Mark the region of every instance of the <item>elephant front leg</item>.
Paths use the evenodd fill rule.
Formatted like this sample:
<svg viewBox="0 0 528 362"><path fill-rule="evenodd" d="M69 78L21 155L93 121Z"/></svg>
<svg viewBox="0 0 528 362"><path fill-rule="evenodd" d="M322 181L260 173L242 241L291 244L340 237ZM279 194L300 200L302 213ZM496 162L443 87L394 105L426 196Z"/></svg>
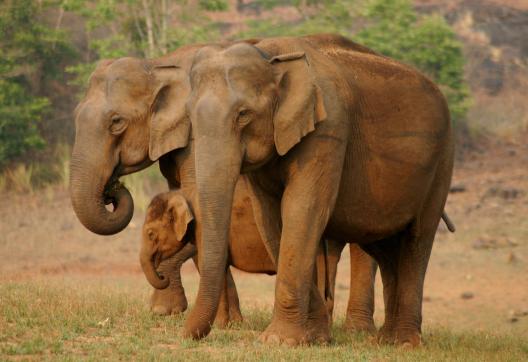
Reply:
<svg viewBox="0 0 528 362"><path fill-rule="evenodd" d="M275 303L272 322L260 337L261 341L272 343L285 343L289 345L294 345L317 342L328 342L330 338L328 313L324 302L315 283L314 272L314 267L316 255L322 233L327 224L335 196L326 194L312 195L308 192L301 191L302 197L294 197L296 193L286 189L283 196L282 209L283 225L280 246L275 295ZM291 190L298 191L293 186ZM315 187L311 189L315 194Z"/></svg>
<svg viewBox="0 0 528 362"><path fill-rule="evenodd" d="M186 310L188 305L181 279L181 270L182 264L196 254L196 250L195 246L191 244L187 244L183 249L169 259L163 261L158 268L158 271L163 275L169 278L170 282L169 286L165 289L161 290L154 289L151 296L150 307L153 314L160 315L168 315L182 313Z"/></svg>
<svg viewBox="0 0 528 362"><path fill-rule="evenodd" d="M345 325L348 329L356 331L361 331L374 334L376 330L373 318L374 310L374 285L377 266L376 262L356 244L350 244L350 284L349 299L347 308Z"/></svg>

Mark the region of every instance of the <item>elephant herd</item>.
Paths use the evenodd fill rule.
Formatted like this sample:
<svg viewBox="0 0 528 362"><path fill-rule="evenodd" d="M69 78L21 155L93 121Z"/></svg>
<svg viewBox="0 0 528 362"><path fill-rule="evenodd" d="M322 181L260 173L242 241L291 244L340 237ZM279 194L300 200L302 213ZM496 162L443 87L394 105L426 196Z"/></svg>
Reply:
<svg viewBox="0 0 528 362"><path fill-rule="evenodd" d="M292 345L329 342L337 264L344 246L350 242L351 278L347 323L351 328L373 332L373 281L378 266L382 277L385 309L385 322L378 332L379 341L417 347L421 342L422 302L424 280L436 230L441 217L453 229L444 211L453 168L454 145L448 106L438 87L417 71L338 35L321 34L308 36L255 39L227 43L190 45L157 59L120 58L101 62L90 78L87 93L76 109L76 134L71 163L70 197L77 217L89 230L102 235L117 233L127 226L133 214L133 200L118 177L144 169L157 161L171 189L153 198L148 209L142 232L140 262L148 281L155 287L151 302L153 312L162 315L186 310L187 302L181 285L180 266L186 259L193 258L201 275L195 304L184 322L183 337L202 338L208 334L215 319L221 326L241 319L238 297L229 266L253 273L276 274L275 299L272 320L259 339L265 343Z"/></svg>

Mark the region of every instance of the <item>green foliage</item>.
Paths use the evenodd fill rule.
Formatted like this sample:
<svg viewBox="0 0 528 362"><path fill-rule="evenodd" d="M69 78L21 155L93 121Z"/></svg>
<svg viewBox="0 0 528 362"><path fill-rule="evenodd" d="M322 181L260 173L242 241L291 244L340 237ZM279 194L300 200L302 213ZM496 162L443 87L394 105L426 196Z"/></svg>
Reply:
<svg viewBox="0 0 528 362"><path fill-rule="evenodd" d="M228 9L229 5L227 1L223 0L199 0L199 4L202 9L208 11L224 11Z"/></svg>
<svg viewBox="0 0 528 362"><path fill-rule="evenodd" d="M295 36L318 33L337 33L345 35L350 35L352 31L355 18L357 14L360 0L346 0L337 2L333 1L325 0L299 1L301 0L286 1L264 0L259 2L265 8L270 8L281 5L290 5L295 7L299 13L301 20L289 21L285 21L277 16L270 19L265 19L251 20L247 22L248 29L237 34L237 37L291 36Z"/></svg>
<svg viewBox="0 0 528 362"><path fill-rule="evenodd" d="M44 142L39 133L37 125L41 120L43 113L48 109L49 101L43 97L30 97L24 90L23 86L12 80L0 79L0 168L3 167L10 161L30 150L36 148L44 146Z"/></svg>
<svg viewBox="0 0 528 362"><path fill-rule="evenodd" d="M227 10L229 4L223 0L201 0L195 5L190 4L185 0L170 1L150 0L145 1L133 0L63 0L63 7L80 15L85 21L85 29L89 43L89 60L66 68L66 71L74 76L70 84L78 86L82 94L87 84L88 78L95 68L98 61L102 59L123 57L124 56L153 57L168 53L180 46L191 43L212 41L218 38L218 25L209 20L202 10L213 11L220 11ZM169 26L174 19L178 21L178 26ZM107 30L102 35L101 29Z"/></svg>
<svg viewBox="0 0 528 362"><path fill-rule="evenodd" d="M38 126L44 116L49 109L50 102L47 98L40 95L42 86L45 81L58 77L62 61L68 57L73 55L73 51L63 32L49 27L39 21L43 8L38 6L36 2L29 0L3 1L0 5L0 155L0 168L31 150L44 146L44 141L40 134Z"/></svg>

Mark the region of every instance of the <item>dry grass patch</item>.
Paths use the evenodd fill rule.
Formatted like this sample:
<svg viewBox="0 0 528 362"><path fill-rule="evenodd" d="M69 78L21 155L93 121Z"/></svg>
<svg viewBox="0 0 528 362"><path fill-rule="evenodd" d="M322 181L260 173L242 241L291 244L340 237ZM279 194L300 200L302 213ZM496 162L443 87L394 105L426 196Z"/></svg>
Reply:
<svg viewBox="0 0 528 362"><path fill-rule="evenodd" d="M285 360L312 360L316 361L341 360L408 360L412 361L435 360L508 360L515 361L528 359L528 342L520 337L495 335L488 333L472 333L454 334L445 329L427 330L424 334L425 346L413 351L405 351L397 347L376 345L365 335L351 334L342 328L342 321L337 321L333 331L334 341L327 346L316 346L292 348L267 346L255 342L259 334L265 327L271 318L270 309L245 311L246 320L239 325L227 330L214 329L208 338L199 342L180 338L178 332L184 322L182 317L161 318L152 316L146 308L147 293L142 285L136 285L126 280L99 281L98 280L58 279L21 282L4 282L0 287L0 347L1 359L73 359L86 358L96 360L106 359L169 360L250 360L254 361Z"/></svg>

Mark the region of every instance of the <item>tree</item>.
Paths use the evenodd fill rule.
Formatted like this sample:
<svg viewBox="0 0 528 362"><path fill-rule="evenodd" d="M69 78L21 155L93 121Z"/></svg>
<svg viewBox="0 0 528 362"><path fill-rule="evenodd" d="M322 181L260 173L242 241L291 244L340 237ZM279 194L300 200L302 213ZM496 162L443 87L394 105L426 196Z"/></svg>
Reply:
<svg viewBox="0 0 528 362"><path fill-rule="evenodd" d="M219 35L216 24L209 21L203 10L212 11L218 11L227 9L227 2L220 0L201 0L192 2L185 0L63 0L62 5L65 9L78 13L85 19L85 29L89 43L89 52L84 62L68 67L67 72L75 74L75 79L71 82L83 90L86 86L88 77L95 68L98 61L105 58L116 58L124 56L134 56L150 58L165 54L178 47L189 43L211 41L216 39ZM107 30L101 35L101 29Z"/></svg>
<svg viewBox="0 0 528 362"><path fill-rule="evenodd" d="M63 33L47 26L40 19L43 9L38 3L30 0L4 1L0 4L0 154L0 168L4 167L11 161L33 149L42 147L45 143L39 130L39 125L43 117L49 109L50 100L42 95L47 81L57 76L60 72L60 66L63 59L72 55L72 51L67 42Z"/></svg>

